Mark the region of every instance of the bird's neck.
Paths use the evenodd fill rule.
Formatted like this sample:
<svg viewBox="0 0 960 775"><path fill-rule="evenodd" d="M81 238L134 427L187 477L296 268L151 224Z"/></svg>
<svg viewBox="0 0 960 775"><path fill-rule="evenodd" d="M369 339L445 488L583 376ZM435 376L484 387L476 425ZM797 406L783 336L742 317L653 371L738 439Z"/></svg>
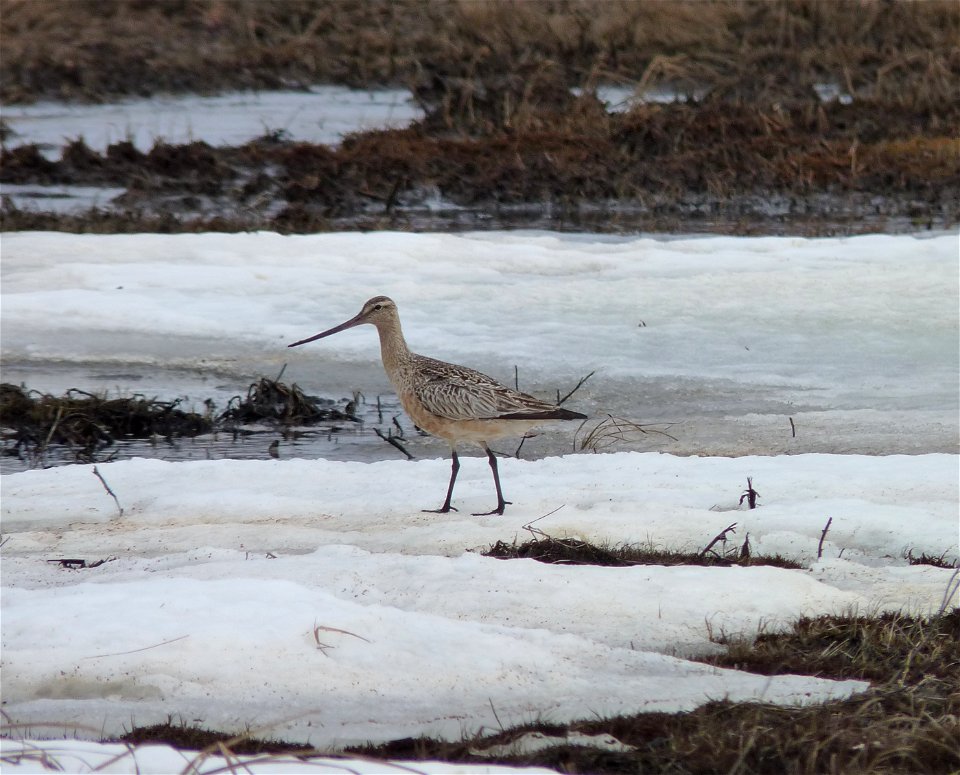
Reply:
<svg viewBox="0 0 960 775"><path fill-rule="evenodd" d="M399 321L381 323L377 327L381 348L381 356L385 370L391 379L411 361L411 353L405 341Z"/></svg>

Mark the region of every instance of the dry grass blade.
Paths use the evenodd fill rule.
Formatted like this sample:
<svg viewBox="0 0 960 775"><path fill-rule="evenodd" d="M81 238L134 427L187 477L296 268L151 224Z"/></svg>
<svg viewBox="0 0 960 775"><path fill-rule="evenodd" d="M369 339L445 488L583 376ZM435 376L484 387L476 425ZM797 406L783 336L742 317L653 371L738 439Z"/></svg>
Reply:
<svg viewBox="0 0 960 775"><path fill-rule="evenodd" d="M14 767L20 767L24 764L35 763L45 771L54 772L63 771L63 768L50 752L43 747L22 743L25 747L18 751L4 751L0 756L0 763Z"/></svg>
<svg viewBox="0 0 960 775"><path fill-rule="evenodd" d="M113 499L119 512L119 516L123 517L124 511L120 503L118 498L114 492L110 487L96 466L94 466L92 472L96 476L103 486L106 491Z"/></svg>
<svg viewBox="0 0 960 775"><path fill-rule="evenodd" d="M322 631L338 633L348 635L368 643L372 643L370 640L353 632L338 628L329 626L315 625L314 630L315 638L318 632Z"/></svg>
<svg viewBox="0 0 960 775"><path fill-rule="evenodd" d="M954 597L958 597L960 601L960 568L955 569L947 583L939 609L939 613L942 615L946 613Z"/></svg>
<svg viewBox="0 0 960 775"><path fill-rule="evenodd" d="M383 440L400 451L409 460L413 460L414 456L409 452L392 432L385 434L378 428L374 427L373 430L376 435Z"/></svg>
<svg viewBox="0 0 960 775"><path fill-rule="evenodd" d="M325 655L328 649L335 648L331 644L327 644L320 641L319 633L322 631L342 634L351 636L369 643L372 642L364 637L352 632L338 628L315 624L313 630L313 635L318 649Z"/></svg>
<svg viewBox="0 0 960 775"><path fill-rule="evenodd" d="M582 377L573 388L562 397L559 396L559 389L557 392L557 399L556 404L559 406L566 402L571 397L597 372L594 370Z"/></svg>
<svg viewBox="0 0 960 775"><path fill-rule="evenodd" d="M738 523L732 523L713 538L711 542L704 548L700 554L701 556L705 556L718 543L722 543L725 545L728 538L728 533L734 533Z"/></svg>
<svg viewBox="0 0 960 775"><path fill-rule="evenodd" d="M561 504L561 505L533 520L523 525L521 528L530 533L535 540L541 537L547 539L551 538L547 533L537 528L533 527L534 523L541 521L556 513L563 508L564 508L565 504Z"/></svg>
<svg viewBox="0 0 960 775"><path fill-rule="evenodd" d="M0 737L8 739L17 739L17 737L25 737L38 728L43 729L68 730L88 736L98 736L102 732L99 728L71 722L44 721L25 723L16 723L11 721L8 713L4 711L2 715L4 720L0 725Z"/></svg>
<svg viewBox="0 0 960 775"><path fill-rule="evenodd" d="M608 414L606 418L590 429L579 443L579 449L599 452L610 448L619 443L635 442L642 436L651 435L659 435L675 441L675 437L666 432L666 428L672 427L673 423L642 424L622 418L612 416Z"/></svg>
<svg viewBox="0 0 960 775"><path fill-rule="evenodd" d="M817 556L818 560L822 558L823 552L823 547L826 536L832 524L832 517L829 517L827 522L822 532L818 543Z"/></svg>
<svg viewBox="0 0 960 775"><path fill-rule="evenodd" d="M140 648L127 651L82 657L81 659L97 659L109 657L120 656L146 651L163 646L188 638L190 635L183 635L154 644Z"/></svg>
<svg viewBox="0 0 960 775"><path fill-rule="evenodd" d="M757 508L757 500L761 495L753 488L752 477L747 477L747 488L740 497L739 505L743 505L744 501L746 501L750 510Z"/></svg>

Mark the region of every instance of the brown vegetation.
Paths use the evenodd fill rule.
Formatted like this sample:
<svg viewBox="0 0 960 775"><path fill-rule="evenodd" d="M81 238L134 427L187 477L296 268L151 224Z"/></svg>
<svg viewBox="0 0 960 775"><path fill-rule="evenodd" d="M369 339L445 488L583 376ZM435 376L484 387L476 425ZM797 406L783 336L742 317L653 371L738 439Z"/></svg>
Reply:
<svg viewBox="0 0 960 775"><path fill-rule="evenodd" d="M610 735L635 750L618 752L573 745L556 746L535 753L495 759L516 766L547 766L566 773L597 773L655 772L706 775L718 773L798 775L827 772L866 774L940 775L960 768L960 612L956 610L928 618L893 614L875 618L836 616L801 619L792 631L729 644L727 654L707 659L713 664L769 675L788 673L873 681L872 689L850 699L803 707L713 701L689 713L652 713L578 721L569 725L534 723L501 731L497 736L448 742L424 738L398 740L378 746L361 746L347 751L374 758L430 760L492 764L475 751L511 741L532 730L559 736L569 731ZM133 729L124 739L127 743L162 742L191 749L207 745L210 752L256 753L290 751L299 755L324 753L245 736L234 737L172 722L165 725Z"/></svg>
<svg viewBox="0 0 960 775"><path fill-rule="evenodd" d="M568 728L587 734L608 734L637 750L621 753L574 746L555 747L533 755L511 757L511 764L550 766L561 772L621 773L625 772L712 773L886 773L935 774L958 771L960 759L960 610L929 618L895 615L872 619L840 616L801 620L793 631L735 645L727 655L709 659L710 663L771 675L789 673L874 680L872 690L847 700L806 707L786 707L755 703L711 702L690 713L654 713L577 722ZM468 743L452 744L419 738L359 750L380 756L476 761ZM567 727L541 723L507 731L482 745L510 740L531 729L562 735Z"/></svg>
<svg viewBox="0 0 960 775"><path fill-rule="evenodd" d="M219 0L74 0L3 0L0 95L6 103L47 97L98 100L120 95L343 83L360 86L388 83L410 88L427 116L414 128L357 134L335 149L286 141L278 133L236 149L216 149L199 142L178 147L159 144L146 154L123 142L99 155L77 139L53 162L30 146L3 150L0 183L122 185L128 192L115 205L124 217L43 216L4 206L2 227L107 231L271 228L282 232L417 226L407 215L436 193L453 206L497 212L523 206L550 210L552 220L576 221L584 209L631 208L649 219L828 216L832 221L894 216L918 226L951 225L960 214L960 6L948 0L855 0L596 2L586 0L457 2L321 2L298 0L266 3ZM668 104L640 102L626 113L610 113L592 91L603 82L634 86L640 94L661 87L692 99ZM818 97L823 87L848 95L842 100Z"/></svg>
<svg viewBox="0 0 960 775"><path fill-rule="evenodd" d="M655 2L571 0L505 0L433 2L426 0L280 0L268 3L245 0L4 0L0 28L5 50L0 69L0 99L9 104L46 97L97 100L115 96L241 88L287 88L329 81L363 87L386 83L413 87L425 100L446 102L445 114L456 124L486 115L497 127L515 125L536 104L566 101L567 88L608 81L691 90L712 87L721 95L742 99L808 97L815 83L834 83L858 97L897 101L920 109L957 100L959 9L949 0L882 2L878 0L781 0L770 2L732 0Z"/></svg>
<svg viewBox="0 0 960 775"><path fill-rule="evenodd" d="M162 401L139 395L111 398L74 389L61 396L40 393L7 383L0 384L0 428L4 429L2 454L39 463L50 447L59 446L70 449L78 462L93 462L99 453L121 440L137 439L193 437L218 430L234 432L245 423L271 424L275 426L314 425L323 422L360 421L318 398L306 395L296 384L289 386L277 380L263 378L250 385L245 397L235 396L223 412L215 416L213 402L208 398L204 414L178 408L182 400Z"/></svg>
<svg viewBox="0 0 960 775"><path fill-rule="evenodd" d="M359 418L346 414L333 406L333 402L325 402L315 397L306 395L297 384L290 385L267 378L262 378L250 385L245 397L235 396L217 419L219 423L230 424L270 421L286 425L297 424L307 425L320 422L348 420L359 423Z"/></svg>
<svg viewBox="0 0 960 775"><path fill-rule="evenodd" d="M29 391L4 382L0 387L0 426L9 432L9 438L5 438L4 455L41 457L49 445L62 445L72 449L80 462L92 462L96 453L114 444L115 439L183 436L194 436L213 429L210 417L179 409L180 399L168 402L137 395L127 398L109 398L73 389L61 397Z"/></svg>
<svg viewBox="0 0 960 775"><path fill-rule="evenodd" d="M801 563L779 556L751 555L749 548L749 539L739 546L718 552L712 551L695 552L673 551L626 544L612 547L599 546L576 539L550 537L545 534L531 540L518 544L498 541L482 554L501 559L531 559L548 564L577 565L591 565L615 567L623 567L641 565L662 565L666 566L691 565L728 567L733 566L771 566L794 569L802 568Z"/></svg>
<svg viewBox="0 0 960 775"><path fill-rule="evenodd" d="M372 228L402 224L403 214L436 193L454 206L492 210L532 204L575 215L583 206L630 205L649 215L770 215L770 200L780 198L787 213L817 211L816 197L827 197L820 207L910 218L919 225L954 223L960 216L960 109L941 117L939 135L915 135L918 126L929 127L922 116L903 111L891 117L885 104L807 104L790 109L756 105L641 105L626 114L607 114L593 98L583 96L566 122L551 129L505 132L483 137L436 135L423 126L353 135L336 149L302 143L253 142L235 149L217 149L200 142L178 147L160 144L145 154L121 142L100 155L77 140L66 147L59 161L48 161L31 145L4 150L0 156L0 182L61 183L122 186L128 190L119 203L136 225L157 230L272 228L281 232L307 232L351 225ZM34 214L3 210L4 228L44 228ZM77 230L127 230L117 218L94 213ZM260 201L277 202L280 206L269 212L257 209ZM596 113L597 121L579 121L586 111ZM62 228L71 229L69 217L59 219Z"/></svg>

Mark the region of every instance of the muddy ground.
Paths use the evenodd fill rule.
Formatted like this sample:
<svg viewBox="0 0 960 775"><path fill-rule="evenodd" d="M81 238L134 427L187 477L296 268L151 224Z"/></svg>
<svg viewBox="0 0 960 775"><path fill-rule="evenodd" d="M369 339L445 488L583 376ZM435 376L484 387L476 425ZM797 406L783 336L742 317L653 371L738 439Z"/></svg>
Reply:
<svg viewBox="0 0 960 775"><path fill-rule="evenodd" d="M84 2L63 3L4 0L0 22L5 52L0 68L0 95L7 104L51 97L95 101L127 96L240 88L297 88L320 82L409 88L426 116L410 128L352 135L338 148L292 142L278 131L236 148L158 144L145 154L123 141L98 154L76 139L53 161L32 146L4 147L0 156L0 183L117 186L126 192L107 209L72 215L19 211L6 199L0 215L1 228L105 232L269 229L291 234L344 229L461 229L531 227L600 231L697 231L809 235L948 228L960 222L960 10L954 2L608 2L451 2L233 3L210 0ZM602 82L669 90L678 96L676 103L639 103L625 113L610 113L594 93Z"/></svg>
<svg viewBox="0 0 960 775"><path fill-rule="evenodd" d="M883 105L805 105L789 111L723 104L643 106L624 115L607 113L594 97L578 99L575 109L594 115L577 131L536 131L475 137L439 137L424 126L354 135L336 149L266 137L236 148L215 148L201 142L177 146L160 144L144 154L125 141L97 154L78 140L65 147L59 160L49 162L34 145L5 149L0 157L0 183L57 184L121 187L126 191L110 208L73 216L19 211L6 201L0 215L2 228L105 232L238 231L263 228L291 234L346 229L469 229L518 226L597 231L631 230L825 234L946 228L960 221L960 139L928 133L924 117L903 112L892 121Z"/></svg>

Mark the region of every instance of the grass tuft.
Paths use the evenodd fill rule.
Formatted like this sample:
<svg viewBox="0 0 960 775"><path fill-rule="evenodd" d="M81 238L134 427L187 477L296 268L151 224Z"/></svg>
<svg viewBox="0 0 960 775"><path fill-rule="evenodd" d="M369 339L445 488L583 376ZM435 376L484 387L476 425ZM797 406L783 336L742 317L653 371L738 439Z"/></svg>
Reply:
<svg viewBox="0 0 960 775"><path fill-rule="evenodd" d="M283 427L345 421L359 423L360 419L337 409L332 403L306 394L296 385L287 385L277 380L262 378L250 385L245 397L235 396L221 414L215 416L213 402L208 399L204 414L178 408L182 400L164 401L139 395L112 398L75 389L68 390L62 397L41 393L6 383L0 384L0 428L4 429L3 454L40 464L51 446L60 446L71 450L77 462L96 462L98 455L120 440L136 439L194 437L219 430L236 432L244 423L264 423Z"/></svg>
<svg viewBox="0 0 960 775"><path fill-rule="evenodd" d="M569 87L591 88L599 82L631 83L641 88L667 88L729 102L762 101L771 104L811 99L818 84L830 84L861 99L868 96L923 110L956 100L958 6L949 0L859 3L852 0L745 3L734 0L650 2L574 0L518 3L504 0L436 4L422 0L344 0L334 4L313 0L243 3L209 0L152 3L129 0L74 0L62 3L6 0L0 23L5 55L0 62L0 98L6 104L46 98L92 100L170 92L303 87L320 82L366 87L383 84L410 85L438 127L483 131L490 128L524 129L547 126L549 113L574 103Z"/></svg>
<svg viewBox="0 0 960 775"><path fill-rule="evenodd" d="M857 678L875 681L871 690L846 700L796 707L751 703L711 702L689 713L654 713L575 722L567 726L533 724L511 729L483 741L482 747L510 741L531 730L554 735L570 730L588 734L607 734L636 750L628 752L610 752L577 746L563 746L528 755L505 758L503 764L548 766L563 772L620 773L633 772L685 773L703 775L719 773L805 775L816 773L942 775L960 768L960 612L956 610L931 618L891 614L873 619L862 617L822 617L801 620L792 632L762 636L755 641L731 644L729 654L704 658L711 664L773 675L786 672L835 678ZM420 739L354 749L367 755L474 762L467 745Z"/></svg>
<svg viewBox="0 0 960 775"><path fill-rule="evenodd" d="M934 555L923 552L918 556L913 554L913 550L908 550L904 556L910 565L927 565L935 567L951 569L960 567L960 560L956 559L947 559L952 550L947 549L939 555ZM955 558L957 554L953 551Z"/></svg>
<svg viewBox="0 0 960 775"><path fill-rule="evenodd" d="M116 741L137 745L149 743L166 744L178 749L195 751L214 750L223 745L227 747L231 753L239 755L274 754L314 750L312 746L301 744L293 744L277 740L262 738L251 735L231 735L181 721L175 722L171 719L164 723L133 728Z"/></svg>
<svg viewBox="0 0 960 775"><path fill-rule="evenodd" d="M706 775L735 772L739 775L841 773L852 775L940 775L960 771L960 608L930 618L888 613L878 617L826 616L800 619L791 631L727 643L727 654L704 657L706 663L769 675L791 673L839 679L865 679L874 683L868 691L844 700L805 706L780 706L761 703L710 702L689 713L649 713L574 721L570 724L534 723L506 729L493 736L480 736L453 742L422 738L403 738L383 744L351 747L342 753L372 760L435 760L483 766L494 764L551 767L559 772L620 773L649 772ZM259 763L290 754L307 757L324 754L307 746L256 737L252 734L232 735L169 720L164 724L134 728L120 739L130 744L163 743L199 753L195 763L208 754L260 756ZM491 757L479 753L496 745L507 744L532 731L561 738L569 732L612 737L631 749L612 751L580 745L560 745L529 753ZM13 724L3 734L23 734Z"/></svg>
<svg viewBox="0 0 960 775"><path fill-rule="evenodd" d="M551 537L544 535L522 543L498 541L483 552L484 556L506 559L531 559L548 564L591 565L618 567L641 565L658 565L667 566L692 565L713 567L748 566L771 566L790 569L803 569L802 564L779 555L767 556L744 553L741 548L733 548L719 552L680 552L628 544L613 546L599 546L576 539Z"/></svg>
<svg viewBox="0 0 960 775"><path fill-rule="evenodd" d="M5 454L21 456L25 453L40 459L50 444L64 445L75 451L78 461L91 462L98 452L114 444L116 438L148 438L154 435L165 437L193 436L210 431L214 424L209 416L179 409L180 399L166 402L136 394L129 397L110 398L72 388L61 397L29 391L5 382L0 387L0 425L12 431L13 446L4 450Z"/></svg>

